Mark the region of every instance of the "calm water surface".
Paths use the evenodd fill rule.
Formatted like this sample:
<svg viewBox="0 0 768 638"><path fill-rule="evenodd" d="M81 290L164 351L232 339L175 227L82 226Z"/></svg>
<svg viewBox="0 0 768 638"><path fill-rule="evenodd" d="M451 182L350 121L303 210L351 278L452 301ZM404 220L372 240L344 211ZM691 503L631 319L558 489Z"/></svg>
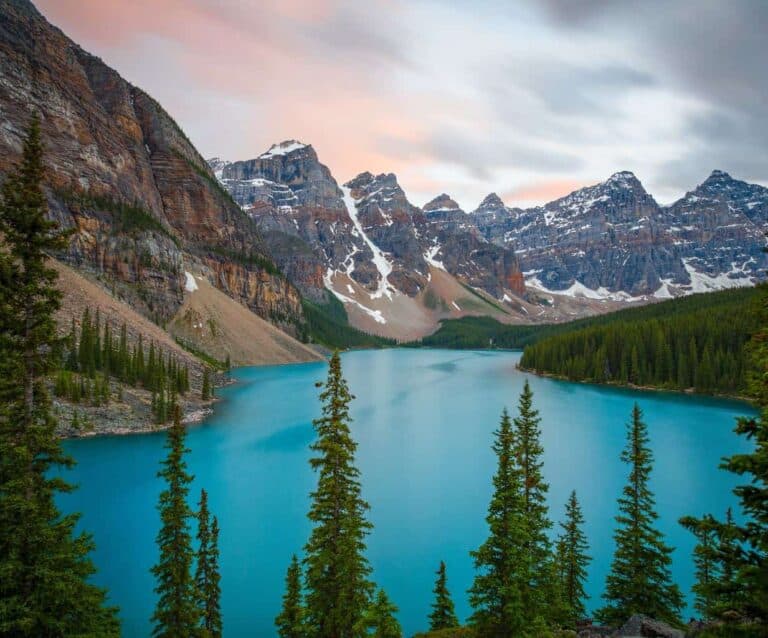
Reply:
<svg viewBox="0 0 768 638"><path fill-rule="evenodd" d="M530 380L541 415L546 479L550 482L550 512L559 521L567 495L575 487L582 502L593 558L589 578L590 608L598 605L613 548L612 533L617 499L628 470L619 460L626 424L634 400L644 409L656 460L652 481L657 498L661 527L674 547L674 576L688 596L690 590L692 537L675 522L682 514L722 513L732 502L733 477L717 468L721 456L748 449L748 444L732 433L734 418L748 409L741 403L660 393L644 393L562 382L524 374L514 369L520 354L407 349L353 352L343 355L344 372L356 397L351 410L365 497L371 504L370 518L375 527L367 547L375 578L400 608L399 618L407 635L426 628L435 570L441 558L447 562L450 589L462 620L469 612L465 593L474 575L468 553L486 537L485 516L495 461L489 446L503 406L513 413L525 377ZM221 524L222 602L226 636L274 636L273 618L279 611L285 570L293 552L300 553L310 530L305 516L315 476L307 464L313 433L311 422L319 410L315 381L325 378L325 363L236 370L238 383L219 392L223 398L208 421L191 429L188 438L195 501L201 487L208 489L210 505ZM69 475L81 488L61 501L65 508L84 512L82 524L96 536L97 582L109 588L113 602L120 606L125 637L149 636L154 597L150 568L157 558L154 539L160 522L155 507L162 486L155 475L163 455L164 434L68 441L65 445L79 463Z"/></svg>

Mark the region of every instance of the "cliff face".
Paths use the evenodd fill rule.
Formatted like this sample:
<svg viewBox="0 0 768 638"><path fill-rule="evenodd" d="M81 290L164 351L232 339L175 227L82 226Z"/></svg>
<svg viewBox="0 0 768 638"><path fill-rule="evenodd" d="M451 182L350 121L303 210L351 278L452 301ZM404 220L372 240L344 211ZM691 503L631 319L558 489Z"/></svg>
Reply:
<svg viewBox="0 0 768 638"><path fill-rule="evenodd" d="M214 285L247 304L255 313L290 327L302 321L300 294L268 261L262 239L252 222L221 188L211 170L175 122L149 95L125 81L118 73L81 48L45 20L27 0L0 0L0 161L0 174L7 172L20 155L24 131L32 114L39 113L45 146L51 214L63 225L76 231L62 260L98 275L147 316L163 321L173 316L183 301L184 270L191 268L206 274Z"/></svg>

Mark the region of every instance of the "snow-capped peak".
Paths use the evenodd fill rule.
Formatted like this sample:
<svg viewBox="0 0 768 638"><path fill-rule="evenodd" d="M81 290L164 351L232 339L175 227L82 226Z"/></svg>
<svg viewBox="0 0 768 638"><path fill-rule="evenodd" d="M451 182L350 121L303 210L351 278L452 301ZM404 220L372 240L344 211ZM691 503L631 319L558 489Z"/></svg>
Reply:
<svg viewBox="0 0 768 638"><path fill-rule="evenodd" d="M639 181L632 171L620 171L610 176L610 177L605 183L617 185L623 187L631 187L639 185Z"/></svg>
<svg viewBox="0 0 768 638"><path fill-rule="evenodd" d="M729 173L718 169L714 169L711 173L707 181L714 180L731 180L732 178Z"/></svg>
<svg viewBox="0 0 768 638"><path fill-rule="evenodd" d="M295 140L288 140L280 143L272 145L269 150L259 156L259 159L264 159L277 156L285 155L290 153L307 147L307 145Z"/></svg>

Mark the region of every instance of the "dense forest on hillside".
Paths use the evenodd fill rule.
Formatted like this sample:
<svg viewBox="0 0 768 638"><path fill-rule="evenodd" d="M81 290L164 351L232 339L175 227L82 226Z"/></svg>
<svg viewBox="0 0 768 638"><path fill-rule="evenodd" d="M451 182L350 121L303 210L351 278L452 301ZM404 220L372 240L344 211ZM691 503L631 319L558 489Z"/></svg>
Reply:
<svg viewBox="0 0 768 638"><path fill-rule="evenodd" d="M347 315L343 305L335 296L329 294L330 302L322 305L314 303L306 299L303 300L303 307L307 325L306 334L302 335L302 341L313 341L329 348L337 349L390 346L395 344L394 340L370 334L357 329L349 325Z"/></svg>
<svg viewBox="0 0 768 638"><path fill-rule="evenodd" d="M520 364L522 368L541 373L558 375L573 380L646 386L711 393L740 394L746 390L744 346L756 330L758 323L756 302L758 290L750 288L697 295L624 311L564 326L553 334L539 333L535 342L526 346Z"/></svg>
<svg viewBox="0 0 768 638"><path fill-rule="evenodd" d="M512 325L504 324L490 317L467 317L444 320L436 332L418 341L406 345L414 347L420 346L442 348L471 349L499 348L504 349L521 349L549 337L592 327L605 325L620 321L647 320L678 314L688 313L694 309L725 304L745 304L755 296L755 291L751 287L685 297L648 305L623 309L612 313L580 319L565 323L530 325Z"/></svg>

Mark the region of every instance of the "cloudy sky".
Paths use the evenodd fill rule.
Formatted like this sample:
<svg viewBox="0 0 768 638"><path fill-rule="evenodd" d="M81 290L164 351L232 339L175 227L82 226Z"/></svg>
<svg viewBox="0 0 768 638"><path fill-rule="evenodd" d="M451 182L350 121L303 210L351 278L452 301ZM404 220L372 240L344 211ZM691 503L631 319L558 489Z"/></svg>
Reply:
<svg viewBox="0 0 768 638"><path fill-rule="evenodd" d="M510 205L540 204L621 170L633 170L657 200L668 203L703 180L716 167L742 179L768 184L768 2L761 0L544 0L441 2L377 0L35 0L42 12L76 41L156 97L177 120L204 155L243 160L258 155L275 142L293 138L312 144L340 182L364 171L395 172L411 200L419 206L440 192L449 192L465 209L473 209L487 192L495 191Z"/></svg>

